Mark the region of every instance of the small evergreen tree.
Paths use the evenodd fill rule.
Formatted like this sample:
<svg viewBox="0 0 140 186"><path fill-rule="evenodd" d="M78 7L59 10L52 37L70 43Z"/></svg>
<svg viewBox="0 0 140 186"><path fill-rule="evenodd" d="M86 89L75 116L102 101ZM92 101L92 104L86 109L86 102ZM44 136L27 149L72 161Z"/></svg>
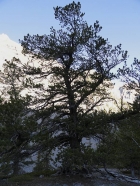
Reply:
<svg viewBox="0 0 140 186"><path fill-rule="evenodd" d="M20 174L21 167L25 164L32 163L28 161L27 162L27 158L30 156L32 137L32 133L36 130L36 122L34 121L34 117L31 113L31 109L29 108L30 100L31 100L29 95L23 96L22 97L21 92L23 89L23 73L21 73L21 69L20 68L17 64L18 64L19 60L15 58L14 57L12 61L6 61L4 65L4 69L1 73L1 80L4 86L2 92L0 106L0 127L1 131L0 140L0 165L1 177L2 175L15 174Z"/></svg>
<svg viewBox="0 0 140 186"><path fill-rule="evenodd" d="M135 176L135 172L136 170L139 171L140 165L140 128L139 121L140 117L139 114L136 114L120 122L119 127L119 129L117 133L118 139L118 146L116 147L117 151L116 150L117 158L117 162L121 169L122 168L126 168L130 170L131 170L131 174L133 178Z"/></svg>

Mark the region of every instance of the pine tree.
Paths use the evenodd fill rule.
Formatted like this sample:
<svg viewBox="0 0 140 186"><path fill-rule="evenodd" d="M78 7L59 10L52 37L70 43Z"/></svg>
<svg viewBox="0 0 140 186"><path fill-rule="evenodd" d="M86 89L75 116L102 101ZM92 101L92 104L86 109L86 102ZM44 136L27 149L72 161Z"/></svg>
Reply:
<svg viewBox="0 0 140 186"><path fill-rule="evenodd" d="M0 127L1 131L0 140L0 163L1 167L0 168L0 172L1 176L4 176L12 174L20 174L20 170L22 170L22 165L30 163L27 159L30 155L31 147L30 143L32 142L32 134L36 129L36 123L33 116L28 113L31 113L31 109L29 107L30 102L31 98L27 95L23 96L21 93L24 87L23 84L23 80L24 78L20 68L17 64L21 62L18 59L14 58L10 61L6 61L3 65L4 69L1 73L1 82L4 86L2 91L0 105Z"/></svg>
<svg viewBox="0 0 140 186"><path fill-rule="evenodd" d="M112 72L116 66L126 61L127 57L127 52L121 49L121 44L114 47L114 49L107 39L105 39L98 34L102 28L97 20L93 25L89 25L84 19L84 13L81 12L81 6L80 2L77 3L73 2L63 7L57 6L54 10L55 17L60 23L61 28L57 31L51 26L49 35L28 35L24 37L24 40L20 41L23 48L23 53L33 55L32 61L38 59L38 67L26 66L26 74L33 80L34 84L32 87L35 91L36 95L34 102L38 111L38 117L41 121L41 130L43 134L48 134L51 140L49 144L52 149L56 147L68 147L74 152L82 150L81 144L83 137L95 136L97 133L98 124L94 120L94 116L97 114L95 108L102 105L104 101L109 101L110 97L109 90L112 86L111 80L116 79L116 74Z"/></svg>

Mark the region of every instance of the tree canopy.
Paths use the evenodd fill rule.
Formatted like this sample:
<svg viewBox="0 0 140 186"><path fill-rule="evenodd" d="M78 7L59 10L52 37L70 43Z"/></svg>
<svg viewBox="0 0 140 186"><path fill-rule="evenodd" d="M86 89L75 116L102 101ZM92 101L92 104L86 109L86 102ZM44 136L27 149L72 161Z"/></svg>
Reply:
<svg viewBox="0 0 140 186"><path fill-rule="evenodd" d="M52 26L49 35L28 35L20 42L23 47L23 52L33 54L43 62L38 74L40 78L44 77L45 78L49 75L51 75L51 82L46 89L44 88L43 110L52 110L48 114L56 113L53 119L48 115L46 115L46 122L44 123L48 128L51 127L53 132L62 131L58 137L61 142L69 142L71 148L76 148L80 145L81 139L85 136L91 135L91 130L86 134L82 131L88 131L85 129L94 128L94 124L92 122L86 123L87 115L100 103L109 98L108 89L111 85L111 80L117 77L112 71L117 65L126 61L127 57L127 52L122 50L120 44L114 47L109 43L108 39L105 39L98 34L102 28L97 20L93 25L89 25L84 19L84 13L81 12L81 6L80 2L76 3L74 2L64 7L54 7L55 17L60 23L60 30L55 30ZM89 96L93 97L94 102L92 102ZM86 105L87 109L85 110L82 105ZM52 61L49 64L46 60ZM98 97L98 100L94 99L94 98Z"/></svg>

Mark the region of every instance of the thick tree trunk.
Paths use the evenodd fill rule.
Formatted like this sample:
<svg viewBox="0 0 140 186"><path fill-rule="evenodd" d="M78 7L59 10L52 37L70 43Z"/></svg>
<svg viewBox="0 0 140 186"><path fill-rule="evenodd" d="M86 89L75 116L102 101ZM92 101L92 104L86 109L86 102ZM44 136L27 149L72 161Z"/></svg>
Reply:
<svg viewBox="0 0 140 186"><path fill-rule="evenodd" d="M19 167L15 165L14 166L13 173L14 175L18 175L19 173Z"/></svg>
<svg viewBox="0 0 140 186"><path fill-rule="evenodd" d="M71 149L80 149L80 144L81 140L76 137L71 137L70 141L70 145Z"/></svg>
<svg viewBox="0 0 140 186"><path fill-rule="evenodd" d="M78 136L77 126L78 122L77 113L77 109L74 93L73 88L71 84L70 73L69 75L70 71L70 65L66 65L66 67L64 71L64 80L67 90L68 103L69 107L70 117L70 128L69 126L70 130L69 133L70 141L69 141L71 149L80 149L80 143L81 141ZM73 62L73 60L72 56L68 56L70 57L69 61Z"/></svg>
<svg viewBox="0 0 140 186"><path fill-rule="evenodd" d="M18 175L19 173L19 157L17 157L19 156L15 157L13 164L13 173L14 175Z"/></svg>

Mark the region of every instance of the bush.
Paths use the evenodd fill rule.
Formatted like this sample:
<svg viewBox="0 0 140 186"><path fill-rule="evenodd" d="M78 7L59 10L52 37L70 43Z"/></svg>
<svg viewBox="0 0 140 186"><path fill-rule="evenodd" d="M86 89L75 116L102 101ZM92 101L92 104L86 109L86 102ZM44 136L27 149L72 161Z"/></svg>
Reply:
<svg viewBox="0 0 140 186"><path fill-rule="evenodd" d="M89 146L87 147L83 145L82 144L80 149L74 149L68 148L61 150L62 151L58 154L56 159L55 160L55 161L60 163L61 165L61 167L60 167L64 174L65 173L76 173L86 171L87 174L90 167L91 168L95 163L95 154L94 149L93 149Z"/></svg>

